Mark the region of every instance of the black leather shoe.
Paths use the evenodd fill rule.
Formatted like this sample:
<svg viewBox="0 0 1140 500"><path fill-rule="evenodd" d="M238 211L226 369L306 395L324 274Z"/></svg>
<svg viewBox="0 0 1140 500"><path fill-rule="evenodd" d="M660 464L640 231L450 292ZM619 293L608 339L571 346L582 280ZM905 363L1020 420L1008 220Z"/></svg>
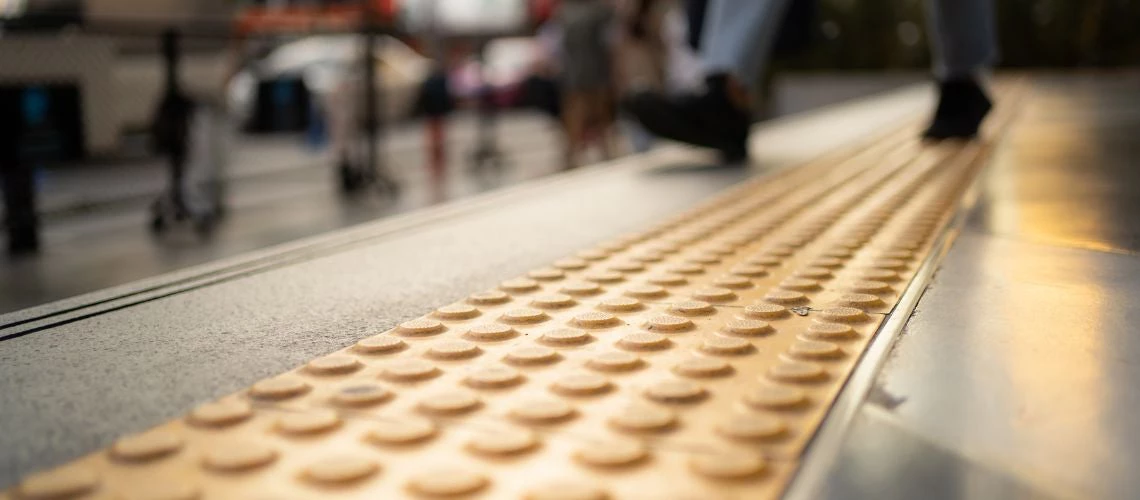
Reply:
<svg viewBox="0 0 1140 500"><path fill-rule="evenodd" d="M982 88L972 79L941 81L939 103L932 122L923 134L923 138L934 141L949 139L970 139L976 137L980 125L992 107L992 103Z"/></svg>
<svg viewBox="0 0 1140 500"><path fill-rule="evenodd" d="M751 121L749 114L739 109L731 103L726 92L726 78L722 75L708 77L707 90L701 94L667 96L658 92L644 91L632 95L623 101L623 109L637 119L645 129L660 137L702 147L717 149L726 162L736 162L747 158L747 142Z"/></svg>

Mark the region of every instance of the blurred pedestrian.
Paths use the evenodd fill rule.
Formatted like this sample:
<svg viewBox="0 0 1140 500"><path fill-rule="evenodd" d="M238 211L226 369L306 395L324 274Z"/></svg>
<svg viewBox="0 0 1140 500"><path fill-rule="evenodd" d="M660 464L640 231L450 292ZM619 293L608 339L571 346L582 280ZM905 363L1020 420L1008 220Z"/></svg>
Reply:
<svg viewBox="0 0 1140 500"><path fill-rule="evenodd" d="M751 105L767 66L779 27L790 0L708 0L703 31L696 40L706 72L705 89L701 92L678 96L668 96L659 92L640 92L625 101L626 109L656 135L695 145L717 149L728 163L746 159L748 134L751 123ZM922 137L932 140L974 137L982 121L991 108L991 103L979 80L997 54L992 0L928 0L928 13L940 98L935 115Z"/></svg>
<svg viewBox="0 0 1140 500"><path fill-rule="evenodd" d="M669 54L664 34L666 14L671 3L663 0L624 0L619 6L622 30L616 49L617 89L620 95L641 91L660 91L664 89L667 59ZM652 146L653 136L635 120L628 117L622 120L622 127L635 151L640 152L647 150Z"/></svg>
<svg viewBox="0 0 1140 500"><path fill-rule="evenodd" d="M615 119L615 100L613 54L615 11L605 0L563 0L555 17L561 29L560 64L563 94L562 112L566 138L565 167L570 168L577 166L578 158L592 138L599 143L604 159L614 157L612 130Z"/></svg>

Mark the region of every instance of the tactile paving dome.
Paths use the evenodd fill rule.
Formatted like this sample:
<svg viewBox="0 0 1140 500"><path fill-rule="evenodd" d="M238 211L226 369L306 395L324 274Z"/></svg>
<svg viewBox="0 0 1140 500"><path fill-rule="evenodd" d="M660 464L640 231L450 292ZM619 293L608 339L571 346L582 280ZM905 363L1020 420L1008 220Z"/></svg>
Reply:
<svg viewBox="0 0 1140 500"><path fill-rule="evenodd" d="M979 145L919 147L907 128L859 150L843 152L737 186L697 208L652 227L596 246L414 319L242 391L189 410L184 417L120 441L65 466L28 477L2 497L13 499L367 499L390 498L656 499L771 498L781 495L805 447L869 340L927 252L931 236L944 225L980 162Z"/></svg>

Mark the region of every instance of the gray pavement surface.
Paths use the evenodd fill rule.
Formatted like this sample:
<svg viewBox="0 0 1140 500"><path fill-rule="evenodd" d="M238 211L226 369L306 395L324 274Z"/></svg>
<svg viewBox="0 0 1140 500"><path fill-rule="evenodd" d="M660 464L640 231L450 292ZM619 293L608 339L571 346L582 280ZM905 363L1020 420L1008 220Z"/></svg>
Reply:
<svg viewBox="0 0 1140 500"><path fill-rule="evenodd" d="M77 310L70 313L49 305L0 318L0 335L27 333L0 342L0 430L0 489L33 470L56 464L106 445L117 436L179 416L194 405L231 392L439 306L586 247L680 212L743 178L807 160L897 126L929 107L929 89L915 88L828 112L773 122L759 130L752 141L759 154L751 168L709 168L711 157L675 147L573 172L498 193L342 230L278 252L280 257L297 257L289 263L183 289L161 277L139 284L157 289L157 294L133 305L89 312L81 301L96 309L115 297L98 294L69 301ZM57 324L47 329L24 329L39 315ZM239 268L248 255L227 261ZM320 246L331 239L345 241L340 245Z"/></svg>
<svg viewBox="0 0 1140 500"><path fill-rule="evenodd" d="M298 137L241 137L227 172L230 216L209 240L200 239L186 227L159 239L147 232L148 204L165 189L167 172L161 162L153 160L111 164L91 164L50 170L42 176L39 208L45 220L43 253L33 258L0 261L0 314L118 285L266 247L534 179L558 172L561 164L559 132L547 118L531 112L517 112L503 118L498 126L500 143L510 163L499 175L472 174L465 159L474 146L475 123L469 115L458 116L449 127L449 174L446 186L430 186L425 170L423 127L415 123L394 126L384 147L392 170L406 188L397 199L371 194L346 200L337 192L328 154L308 150ZM922 74L798 74L776 79L776 114L788 115L895 88L925 79Z"/></svg>

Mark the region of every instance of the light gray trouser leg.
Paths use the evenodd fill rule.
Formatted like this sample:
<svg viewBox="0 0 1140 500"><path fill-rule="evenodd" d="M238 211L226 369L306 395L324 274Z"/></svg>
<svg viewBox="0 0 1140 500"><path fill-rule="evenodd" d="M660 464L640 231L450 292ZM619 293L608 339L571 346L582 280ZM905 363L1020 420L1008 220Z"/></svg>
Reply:
<svg viewBox="0 0 1140 500"><path fill-rule="evenodd" d="M789 0L710 0L706 17L700 51L706 74L725 73L731 74L750 88L756 87L770 58L771 49ZM994 62L997 54L992 0L927 0L928 31L935 62L934 71L939 78L953 78L973 75L985 69Z"/></svg>

